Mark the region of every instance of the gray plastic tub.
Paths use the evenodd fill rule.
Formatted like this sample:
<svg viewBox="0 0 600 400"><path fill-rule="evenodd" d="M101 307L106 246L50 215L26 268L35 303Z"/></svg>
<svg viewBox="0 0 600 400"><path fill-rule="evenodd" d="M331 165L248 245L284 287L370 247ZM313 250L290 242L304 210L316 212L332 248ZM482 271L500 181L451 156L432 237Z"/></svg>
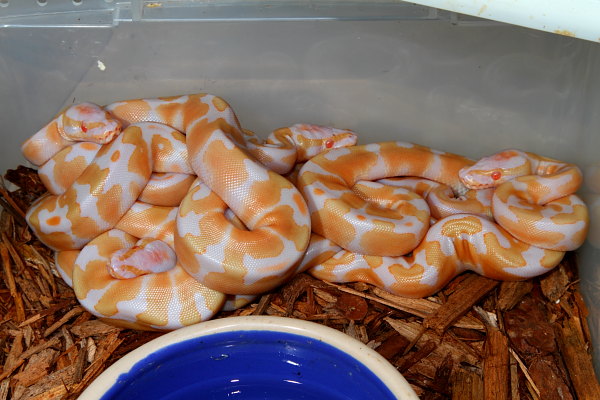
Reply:
<svg viewBox="0 0 600 400"><path fill-rule="evenodd" d="M272 129L302 121L351 128L359 133L362 143L390 140L410 141L476 158L504 148L513 147L576 163L586 171L586 185L581 191L591 207L592 225L588 241L579 252L581 283L590 312L589 322L596 343L600 343L600 176L591 174L600 168L600 44L463 16L411 4L387 1L370 3L340 1L320 2L281 1L277 2L107 1L28 1L0 0L0 116L2 141L0 171L25 163L19 152L19 144L45 124L63 107L76 102L89 101L105 104L119 99L209 91L229 100L245 127L264 135ZM595 345L596 360L600 359L600 346Z"/></svg>

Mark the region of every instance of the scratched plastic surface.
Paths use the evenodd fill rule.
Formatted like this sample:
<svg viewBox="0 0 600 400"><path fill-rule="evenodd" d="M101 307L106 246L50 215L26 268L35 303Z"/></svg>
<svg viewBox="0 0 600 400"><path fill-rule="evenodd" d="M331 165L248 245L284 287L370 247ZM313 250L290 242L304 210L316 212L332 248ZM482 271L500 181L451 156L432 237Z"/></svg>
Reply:
<svg viewBox="0 0 600 400"><path fill-rule="evenodd" d="M360 362L329 345L313 339L291 334L262 331L248 331L216 334L187 341L166 347L138 362L128 373L121 376L115 385L103 396L102 400L139 399L154 399L177 400L202 398L208 400L234 399L243 400L275 399L288 400L309 400L328 399L332 400L371 399L385 400L395 398L380 380Z"/></svg>

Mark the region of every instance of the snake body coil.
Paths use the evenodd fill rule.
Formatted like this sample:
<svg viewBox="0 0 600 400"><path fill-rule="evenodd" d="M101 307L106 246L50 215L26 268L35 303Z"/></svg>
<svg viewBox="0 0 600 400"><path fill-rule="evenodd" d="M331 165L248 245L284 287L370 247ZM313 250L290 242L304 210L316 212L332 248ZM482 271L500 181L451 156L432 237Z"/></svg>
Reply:
<svg viewBox="0 0 600 400"><path fill-rule="evenodd" d="M252 300L254 295L271 290L298 272L308 270L313 276L336 282L365 281L405 296L422 297L440 290L450 279L468 268L492 279L517 280L545 273L562 259L564 252L579 247L586 236L588 220L586 205L574 194L582 180L577 166L512 149L478 161L409 143L391 142L355 146L357 137L350 131L301 123L276 130L263 142L253 132L243 129L231 107L223 99L206 93L163 98L127 100L100 107L87 102L67 108L23 145L23 154L36 166L49 192L30 207L26 219L37 237L56 252L56 266L66 282L72 285L81 304L93 314L121 325L143 329L172 329L204 321L225 307L239 307Z"/></svg>

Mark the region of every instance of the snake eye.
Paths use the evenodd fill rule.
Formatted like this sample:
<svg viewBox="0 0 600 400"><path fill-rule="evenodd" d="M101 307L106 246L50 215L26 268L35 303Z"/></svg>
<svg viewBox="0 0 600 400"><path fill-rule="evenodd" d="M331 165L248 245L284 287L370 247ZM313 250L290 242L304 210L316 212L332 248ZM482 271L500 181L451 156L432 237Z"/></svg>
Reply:
<svg viewBox="0 0 600 400"><path fill-rule="evenodd" d="M88 129L84 122L81 123L81 128L82 132L86 133Z"/></svg>
<svg viewBox="0 0 600 400"><path fill-rule="evenodd" d="M333 147L334 143L334 141L330 139L325 142L325 147L329 149L331 149Z"/></svg>
<svg viewBox="0 0 600 400"><path fill-rule="evenodd" d="M491 174L491 178L496 181L500 179L502 175L500 171L493 171Z"/></svg>

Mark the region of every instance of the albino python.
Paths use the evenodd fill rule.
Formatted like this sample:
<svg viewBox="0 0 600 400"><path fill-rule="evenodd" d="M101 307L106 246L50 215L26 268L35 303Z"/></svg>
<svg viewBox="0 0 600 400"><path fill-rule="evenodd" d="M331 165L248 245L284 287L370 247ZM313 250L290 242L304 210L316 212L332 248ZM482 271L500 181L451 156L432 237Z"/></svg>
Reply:
<svg viewBox="0 0 600 400"><path fill-rule="evenodd" d="M272 165L281 173L321 151L356 143L356 136L350 131L304 124L276 130L263 145L251 132L242 130L232 109L219 97L201 94L168 98L123 101L103 108L87 103L68 108L23 145L23 154L33 163L41 166L40 173L50 192L32 205L27 214L27 221L40 240L57 252L57 266L65 280L72 284L79 301L94 314L118 324L143 329L172 329L209 319L228 299L224 293L236 295L229 303L239 305L250 298L243 294L254 294L273 288L294 273L309 241L310 221L304 199L290 182L264 165ZM220 216L211 209L195 209L194 205L202 200L195 189L199 188L219 206ZM149 191L148 185L160 188Z"/></svg>
<svg viewBox="0 0 600 400"><path fill-rule="evenodd" d="M421 297L435 293L456 275L468 269L494 279L511 280L522 279L542 274L558 264L566 251L575 249L583 243L588 225L588 217L586 205L573 193L581 182L581 173L576 166L517 151L505 151L475 163L463 157L404 142L388 142L334 150L311 159L300 171L297 184L307 200L313 224L313 243L321 249L307 257L302 267L321 279L338 282L361 281L371 283L402 296ZM425 178L451 187L459 197L469 190L496 187L491 202L491 211L498 225L486 216L460 213L443 217L428 228L429 214L416 200L399 193L396 201L381 201L381 192L393 190L380 183L374 186L361 184L359 190L354 189L358 183L402 176ZM478 208L478 213L486 208L485 204Z"/></svg>
<svg viewBox="0 0 600 400"><path fill-rule="evenodd" d="M310 237L310 220L304 200L295 186L279 174L289 172L297 162L302 162L323 150L356 144L356 136L350 131L304 125L299 125L275 131L263 145L252 132L242 129L232 109L223 99L207 94L165 98L132 100L115 103L105 108L124 123L147 121L162 123L185 133L190 165L202 183L209 189L206 193L194 190L190 191L180 206L175 237L175 252L188 273L210 288L229 294L257 294L274 288L290 277L307 248ZM218 210L198 208L194 206L205 197L208 192L224 202ZM227 217L227 208L242 223L242 227Z"/></svg>
<svg viewBox="0 0 600 400"><path fill-rule="evenodd" d="M405 296L422 297L440 290L451 278L468 268L493 279L514 280L540 275L556 265L566 251L577 248L584 240L588 223L587 208L574 193L582 180L577 166L517 151L508 151L474 162L466 158L407 143L394 142L355 146L356 136L350 131L303 124L277 130L263 143L251 131L243 130L229 104L216 96L201 94L163 98L120 101L103 108L87 103L68 108L23 145L23 153L36 166L50 193L32 205L26 217L35 234L56 252L56 264L65 281L73 286L80 302L94 314L118 324L143 329L173 329L208 319L223 307L238 307L251 300L254 295L274 288L295 273L306 270L321 279L340 282L365 281Z"/></svg>

